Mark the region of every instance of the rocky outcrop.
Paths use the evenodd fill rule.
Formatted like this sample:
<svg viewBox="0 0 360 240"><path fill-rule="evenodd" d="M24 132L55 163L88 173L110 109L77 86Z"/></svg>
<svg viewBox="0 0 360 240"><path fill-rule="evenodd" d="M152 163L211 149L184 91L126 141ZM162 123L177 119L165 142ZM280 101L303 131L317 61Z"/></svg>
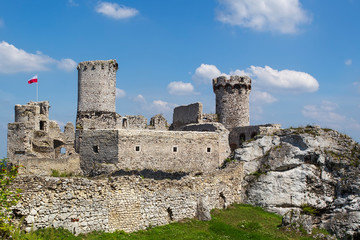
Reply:
<svg viewBox="0 0 360 240"><path fill-rule="evenodd" d="M270 136L258 136L254 139L243 143L242 147L235 150L234 159L244 162L244 172L245 176L243 184L244 194L243 198L246 203L264 207L268 210L284 215L284 225L294 224L294 221L300 223L307 232L311 232L313 226L326 229L331 233L342 239L359 239L360 233L360 145L347 136L332 130L309 126L304 128L283 129Z"/></svg>

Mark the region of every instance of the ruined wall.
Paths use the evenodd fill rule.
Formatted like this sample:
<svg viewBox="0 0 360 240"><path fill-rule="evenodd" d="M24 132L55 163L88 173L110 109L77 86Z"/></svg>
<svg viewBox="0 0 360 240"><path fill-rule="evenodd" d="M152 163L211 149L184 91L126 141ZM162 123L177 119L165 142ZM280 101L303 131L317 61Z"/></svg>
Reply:
<svg viewBox="0 0 360 240"><path fill-rule="evenodd" d="M202 119L202 123L214 123L218 122L218 115L216 114L209 114L203 113L201 119Z"/></svg>
<svg viewBox="0 0 360 240"><path fill-rule="evenodd" d="M22 172L34 174L51 174L51 168L54 169L56 165L60 169L69 169L66 165L69 160L72 164L74 162L79 161L77 156L73 155L70 159L66 160L64 159L75 153L74 148L74 127L72 123L67 123L65 130L65 133L61 132L60 128L55 121L51 121L48 119L50 106L48 101L44 101L40 102L30 102L25 105L15 105L15 123L8 123L8 130L7 155L10 162L26 166L28 167L22 170ZM62 160L58 162L55 160L62 158ZM79 170L79 166L75 167ZM60 152L63 148L63 153Z"/></svg>
<svg viewBox="0 0 360 240"><path fill-rule="evenodd" d="M219 134L207 132L179 132L142 130L144 131L133 131L119 130L119 141L118 145L119 149L119 161L116 168L123 169L155 169L164 171L183 172L191 172L198 171L203 172L213 170L220 166L225 159L220 159L219 144Z"/></svg>
<svg viewBox="0 0 360 240"><path fill-rule="evenodd" d="M78 154L73 154L67 157L65 154L56 159L49 158L27 157L18 161L18 165L19 164L23 166L18 172L22 175L26 175L47 176L51 176L53 170L59 171L57 172L75 175L82 175L82 171L80 167L80 158Z"/></svg>
<svg viewBox="0 0 360 240"><path fill-rule="evenodd" d="M201 171L199 172L213 171L222 164L226 157L224 157L224 139L216 132L201 132L167 131L141 130L121 129L123 130L84 130L80 144L80 151L82 166L85 174L94 175L112 172L121 169L135 170L140 169L148 169L177 172L188 172Z"/></svg>
<svg viewBox="0 0 360 240"><path fill-rule="evenodd" d="M202 103L198 102L199 103L194 103L189 105L183 106L181 106L174 108L173 117L173 128L176 129L185 125L188 124L201 122L202 113L203 109Z"/></svg>
<svg viewBox="0 0 360 240"><path fill-rule="evenodd" d="M50 227L63 227L77 234L98 230L107 232L118 230L123 230L128 232L148 228L146 227L161 225L187 218L195 218L199 213L199 204L205 205L208 210L215 208L223 208L234 202L241 202L242 165L238 164L230 168L217 171L216 174L208 174L201 176L186 176L179 180L156 180L144 178L137 176L128 176L116 177L94 180L83 178L61 178L28 176L17 178L14 187L23 189L21 201L17 205L14 210L19 219L23 216L26 230Z"/></svg>
<svg viewBox="0 0 360 240"><path fill-rule="evenodd" d="M223 76L213 79L213 89L216 96L216 113L219 118L219 122L223 124L229 130L235 127L243 126L247 126L250 124L249 115L249 96L251 89L251 79L246 76L230 76L230 80Z"/></svg>
<svg viewBox="0 0 360 240"><path fill-rule="evenodd" d="M111 173L115 165L118 161L118 130L83 130L79 142L79 153L81 161L81 167L83 171L86 175L97 175L105 173Z"/></svg>
<svg viewBox="0 0 360 240"><path fill-rule="evenodd" d="M252 139L257 135L271 135L275 132L281 129L281 125L279 124L267 124L265 125L257 125L240 127L234 128L230 131L229 138L229 143L232 150L233 150L241 146L241 143L250 139Z"/></svg>
<svg viewBox="0 0 360 240"><path fill-rule="evenodd" d="M146 129L147 125L147 118L141 115L128 115L124 117L123 122L123 128L132 129ZM127 122L125 123L124 124L124 119Z"/></svg>
<svg viewBox="0 0 360 240"><path fill-rule="evenodd" d="M206 132L215 132L220 135L219 136L219 149L220 159L224 160L229 157L230 153L231 153L229 145L229 132L222 124L214 122L210 123L189 124L180 129L183 131L187 131Z"/></svg>
<svg viewBox="0 0 360 240"><path fill-rule="evenodd" d="M162 130L168 130L169 127L167 121L163 115L162 114L158 114L151 118L150 123L149 129Z"/></svg>

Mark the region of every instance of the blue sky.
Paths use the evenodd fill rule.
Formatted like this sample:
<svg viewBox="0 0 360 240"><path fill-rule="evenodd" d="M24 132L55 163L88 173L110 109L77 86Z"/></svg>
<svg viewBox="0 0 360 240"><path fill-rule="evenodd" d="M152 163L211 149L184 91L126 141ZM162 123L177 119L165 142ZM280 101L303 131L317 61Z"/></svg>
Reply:
<svg viewBox="0 0 360 240"><path fill-rule="evenodd" d="M204 104L204 112L215 113L215 97L212 91L211 78L224 74L247 74L253 79L250 107L250 124L279 123L284 127L312 124L333 128L349 135L356 140L360 141L360 26L360 2L355 0L333 0L329 1L309 0L156 0L114 0L108 1L86 0L2 0L0 6L0 122L0 156L6 156L7 123L14 121L14 104L24 104L35 99L35 84L27 85L27 80L37 74L39 78L39 100L50 100L50 119L55 120L62 126L68 121L75 122L77 102L77 63L82 61L116 59L119 65L117 76L117 112L122 115L144 115L149 119L157 113L163 113L171 123L173 107L199 101Z"/></svg>

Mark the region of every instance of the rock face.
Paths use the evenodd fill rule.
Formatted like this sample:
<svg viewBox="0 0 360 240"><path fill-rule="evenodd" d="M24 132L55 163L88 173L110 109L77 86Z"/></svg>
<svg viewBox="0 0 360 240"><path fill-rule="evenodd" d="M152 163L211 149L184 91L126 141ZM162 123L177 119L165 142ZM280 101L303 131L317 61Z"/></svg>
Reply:
<svg viewBox="0 0 360 240"><path fill-rule="evenodd" d="M246 203L264 207L268 210L284 215L283 225L289 225L299 222L306 231L311 232L312 226L326 229L331 233L342 239L359 239L360 235L360 145L347 136L332 130L309 126L304 128L288 129L283 129L270 136L258 136L252 141L244 142L242 147L235 150L235 159L244 162L244 172L245 176L243 184L244 194L243 198Z"/></svg>

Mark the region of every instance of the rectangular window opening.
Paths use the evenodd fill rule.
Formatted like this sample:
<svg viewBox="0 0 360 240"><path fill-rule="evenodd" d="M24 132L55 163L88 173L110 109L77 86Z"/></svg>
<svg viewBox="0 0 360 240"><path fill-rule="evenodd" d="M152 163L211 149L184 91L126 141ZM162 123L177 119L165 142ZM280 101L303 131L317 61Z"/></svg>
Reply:
<svg viewBox="0 0 360 240"><path fill-rule="evenodd" d="M178 150L178 149L175 145L173 148L173 152L177 152Z"/></svg>
<svg viewBox="0 0 360 240"><path fill-rule="evenodd" d="M209 147L207 147L207 153L210 153L211 152L211 148Z"/></svg>
<svg viewBox="0 0 360 240"><path fill-rule="evenodd" d="M139 152L140 150L140 146L136 146L135 149L135 151Z"/></svg>
<svg viewBox="0 0 360 240"><path fill-rule="evenodd" d="M99 146L93 146L93 152L95 153L99 153Z"/></svg>
<svg viewBox="0 0 360 240"><path fill-rule="evenodd" d="M25 155L25 151L15 151L15 153L13 154L20 155Z"/></svg>
<svg viewBox="0 0 360 240"><path fill-rule="evenodd" d="M41 130L45 131L46 129L46 121L40 121L40 130Z"/></svg>

